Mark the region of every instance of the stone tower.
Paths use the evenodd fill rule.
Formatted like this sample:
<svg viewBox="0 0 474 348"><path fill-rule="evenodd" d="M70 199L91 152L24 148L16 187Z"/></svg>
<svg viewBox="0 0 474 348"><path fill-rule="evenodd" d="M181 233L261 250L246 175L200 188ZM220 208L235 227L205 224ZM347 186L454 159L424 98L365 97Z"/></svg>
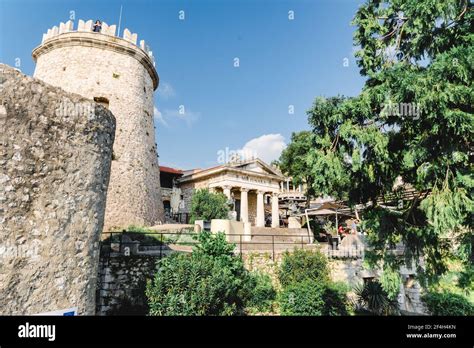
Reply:
<svg viewBox="0 0 474 348"><path fill-rule="evenodd" d="M103 104L116 116L116 130L109 187L107 195L104 231L126 227L130 225L150 226L164 220L164 214L161 196L157 150L155 142L153 114L154 105L153 94L159 82L152 52L142 39L137 46L137 35L125 29L122 37L116 35L116 26L102 23L101 33L92 31L93 22L80 20L76 31L73 27L73 22L61 23L59 27L55 26L43 35L42 43L32 51L32 56L36 63L34 76L50 84Z"/></svg>

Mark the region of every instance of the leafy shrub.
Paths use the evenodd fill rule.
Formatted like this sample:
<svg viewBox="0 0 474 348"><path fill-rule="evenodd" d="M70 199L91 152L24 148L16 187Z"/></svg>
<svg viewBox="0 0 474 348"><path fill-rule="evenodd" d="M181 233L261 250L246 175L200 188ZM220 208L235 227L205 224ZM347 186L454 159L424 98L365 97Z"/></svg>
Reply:
<svg viewBox="0 0 474 348"><path fill-rule="evenodd" d="M203 231L196 236L198 243L194 246L193 251L194 254L199 254L206 255L214 257L225 258L233 260L234 256L233 252L236 244L227 243L225 233L220 232L215 234L208 231Z"/></svg>
<svg viewBox="0 0 474 348"><path fill-rule="evenodd" d="M327 259L321 252L298 249L291 252L293 253L285 252L278 274L279 281L283 287L306 280L313 280L324 283L328 282L330 279L330 272Z"/></svg>
<svg viewBox="0 0 474 348"><path fill-rule="evenodd" d="M261 312L267 312L272 310L272 305L276 297L276 291L272 283L271 277L267 274L256 272L251 274L253 283L250 297L247 306Z"/></svg>
<svg viewBox="0 0 474 348"><path fill-rule="evenodd" d="M435 293L432 292L425 294L422 298L423 301L432 315L447 316L474 316L474 305L469 302L464 296L457 294L445 292L443 293Z"/></svg>
<svg viewBox="0 0 474 348"><path fill-rule="evenodd" d="M150 315L235 315L243 311L244 304L240 294L242 287L242 281L233 273L222 267L219 261L210 257L197 257L192 255L174 254L160 261L158 270L153 281L148 284L146 294L149 300Z"/></svg>
<svg viewBox="0 0 474 348"><path fill-rule="evenodd" d="M199 237L200 245L195 247L192 254L174 254L159 261L154 279L147 284L146 294L148 298L151 315L235 315L242 314L245 306L249 300L253 283L249 273L244 267L242 260L232 254L233 246L226 243L224 234L212 235L208 232L202 232Z"/></svg>
<svg viewBox="0 0 474 348"><path fill-rule="evenodd" d="M398 303L396 299L391 299L387 292L383 288L380 282L376 280L372 280L365 283L355 286L354 291L356 299L355 300L355 304L359 312L367 311L370 313L377 315L394 315L399 313Z"/></svg>
<svg viewBox="0 0 474 348"><path fill-rule="evenodd" d="M284 288L279 297L280 309L282 315L287 315L296 316L300 315L317 316L324 316L349 315L349 308L345 289L338 284L319 282L311 279L307 279L300 283L293 283Z"/></svg>
<svg viewBox="0 0 474 348"><path fill-rule="evenodd" d="M229 207L227 204L227 198L224 194L220 193L212 193L205 189L195 191L192 198L191 209L191 223L194 223L195 220L202 220L209 221L213 219L228 219Z"/></svg>
<svg viewBox="0 0 474 348"><path fill-rule="evenodd" d="M331 282L326 285L326 290L324 294L325 306L325 311L324 315L335 316L345 315L349 315L350 305L347 296L348 288L345 283L337 282Z"/></svg>

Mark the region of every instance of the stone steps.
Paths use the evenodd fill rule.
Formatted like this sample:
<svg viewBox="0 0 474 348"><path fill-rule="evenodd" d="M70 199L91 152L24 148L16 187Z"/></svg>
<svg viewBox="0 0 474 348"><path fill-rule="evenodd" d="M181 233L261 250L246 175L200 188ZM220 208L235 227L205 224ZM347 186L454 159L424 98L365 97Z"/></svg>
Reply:
<svg viewBox="0 0 474 348"><path fill-rule="evenodd" d="M282 228L260 227L251 227L251 231L252 235L308 235L308 230L304 228Z"/></svg>
<svg viewBox="0 0 474 348"><path fill-rule="evenodd" d="M277 252L289 251L293 251L295 248L300 249L302 248L306 250L314 250L318 248L318 244L305 244L301 245L301 243L294 243L276 244L272 245L271 243L259 243L257 244L249 242L250 243L242 243L242 245L236 245L236 252L242 251L243 252L249 251L270 252L270 253L274 251Z"/></svg>
<svg viewBox="0 0 474 348"><path fill-rule="evenodd" d="M278 235L274 236L268 235L259 235L255 236L252 236L251 242L264 242L271 243L273 239L274 243L297 243L301 244L301 242L305 243L306 245L310 241L308 236L306 235L302 236L298 235L293 236L289 235Z"/></svg>
<svg viewBox="0 0 474 348"><path fill-rule="evenodd" d="M301 228L279 228L257 227L252 227L251 231L252 237L251 242L267 242L271 243L273 239L274 243L290 242L302 244L300 242L307 243L311 242L307 229Z"/></svg>

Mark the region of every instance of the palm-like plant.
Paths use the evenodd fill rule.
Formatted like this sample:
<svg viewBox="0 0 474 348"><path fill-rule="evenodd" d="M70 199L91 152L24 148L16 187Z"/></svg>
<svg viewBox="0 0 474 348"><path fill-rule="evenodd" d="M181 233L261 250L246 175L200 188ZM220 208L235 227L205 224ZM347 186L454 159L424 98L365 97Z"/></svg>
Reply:
<svg viewBox="0 0 474 348"><path fill-rule="evenodd" d="M391 299L382 287L379 281L375 280L370 280L363 284L359 284L354 287L355 299L355 307L359 310L365 310L376 315L400 315L398 304L396 299Z"/></svg>

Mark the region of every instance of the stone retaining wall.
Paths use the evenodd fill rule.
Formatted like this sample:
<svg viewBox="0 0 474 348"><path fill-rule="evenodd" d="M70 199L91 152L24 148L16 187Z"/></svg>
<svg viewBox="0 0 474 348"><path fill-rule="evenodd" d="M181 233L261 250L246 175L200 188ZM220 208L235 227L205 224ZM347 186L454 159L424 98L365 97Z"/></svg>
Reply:
<svg viewBox="0 0 474 348"><path fill-rule="evenodd" d="M126 256L117 252L110 257L101 257L98 286L97 307L97 314L102 315L127 314L147 314L145 291L146 280L153 278L156 268L156 262L160 258L156 256L136 255ZM271 252L249 252L241 255L245 266L249 271L255 271L267 274L271 277L274 287L280 291L281 286L278 280L278 270L281 264L284 254L276 253L273 258ZM363 282L363 277L368 273L364 270L362 259L329 259L329 265L333 281L344 282L351 287ZM400 303L402 310L419 313L427 312L420 300L420 286L412 281L405 283L401 290Z"/></svg>
<svg viewBox="0 0 474 348"><path fill-rule="evenodd" d="M146 299L145 295L146 281L153 278L159 257L143 255L135 255L125 256L121 254L109 256L102 256L100 260L98 276L96 310L97 315L129 315L133 314L146 315L147 311Z"/></svg>

